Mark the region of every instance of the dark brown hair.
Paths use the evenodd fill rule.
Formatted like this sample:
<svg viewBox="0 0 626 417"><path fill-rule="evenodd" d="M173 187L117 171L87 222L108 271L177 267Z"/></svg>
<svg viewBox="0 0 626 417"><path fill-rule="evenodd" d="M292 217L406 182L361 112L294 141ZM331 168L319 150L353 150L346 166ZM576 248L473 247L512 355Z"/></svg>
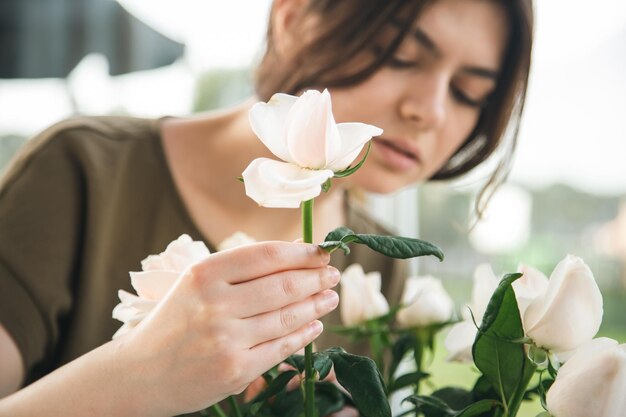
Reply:
<svg viewBox="0 0 626 417"><path fill-rule="evenodd" d="M314 35L302 33L302 39L308 39L289 61L279 59L272 36L272 21L269 26L266 52L257 70L256 77L256 91L259 98L266 101L276 92L295 94L304 89L314 87L343 87L357 84L370 76L389 61L408 32L421 11L437 0L367 0L310 0L302 5L300 12L295 18L301 21L293 26L305 28L305 18L312 16L318 17ZM523 110L530 66L533 26L532 0L490 0L500 2L508 12L509 30L509 40L496 88L485 105L474 129L458 150L440 170L432 176L430 180L444 180L459 177L483 162L498 149L500 159L491 176L479 194L476 207L479 214L483 211L484 205L497 186L506 178L516 144L521 115ZM397 35L377 54L370 54L371 58L365 62L354 60L364 52L369 50L391 21L399 28Z"/></svg>

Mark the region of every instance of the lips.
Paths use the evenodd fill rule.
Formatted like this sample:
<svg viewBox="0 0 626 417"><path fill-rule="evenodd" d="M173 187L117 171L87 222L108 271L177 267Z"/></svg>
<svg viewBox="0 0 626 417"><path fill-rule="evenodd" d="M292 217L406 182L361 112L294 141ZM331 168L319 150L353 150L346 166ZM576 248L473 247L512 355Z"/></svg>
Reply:
<svg viewBox="0 0 626 417"><path fill-rule="evenodd" d="M401 140L392 140L384 138L376 138L375 142L382 146L386 147L392 150L418 162L420 161L419 155L416 149L412 148L407 141Z"/></svg>

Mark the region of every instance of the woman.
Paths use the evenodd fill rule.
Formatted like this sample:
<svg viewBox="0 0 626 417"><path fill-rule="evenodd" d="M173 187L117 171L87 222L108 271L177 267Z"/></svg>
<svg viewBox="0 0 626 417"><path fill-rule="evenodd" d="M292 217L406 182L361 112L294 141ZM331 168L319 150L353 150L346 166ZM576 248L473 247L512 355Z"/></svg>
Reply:
<svg viewBox="0 0 626 417"><path fill-rule="evenodd" d="M250 129L247 114L254 99L236 108L185 119L170 118L153 121L122 118L75 119L56 125L31 141L3 178L0 191L0 354L0 388L7 394L30 382L37 382L0 401L0 415L118 415L169 415L201 409L245 387L262 372L311 341L322 331L317 319L337 306L337 295L328 289L338 282L337 270L326 266L329 258L310 245L268 242L219 253L190 270L147 319L129 335L107 342L119 325L107 319L116 301L116 289L129 287L126 271L136 269L141 259L185 232L212 245L241 230L258 240L292 241L301 236L299 210L261 208L248 198L235 180L252 159L270 154ZM355 188L387 193L420 181L452 178L467 172L501 148L500 163L487 187L501 182L511 157L528 77L532 27L531 1L461 0L377 2L318 0L276 0L271 15L266 53L258 68L257 97L265 101L275 92L296 93L312 88L330 88L337 122L359 121L381 127L385 133L375 141L367 162L357 174L334 183L330 191L315 200L315 242L333 228L343 224L364 232L379 228L347 201L346 190ZM332 261L339 268L351 261L391 273L393 267L388 261L355 252L354 258ZM401 281L387 280L387 294L396 297Z"/></svg>

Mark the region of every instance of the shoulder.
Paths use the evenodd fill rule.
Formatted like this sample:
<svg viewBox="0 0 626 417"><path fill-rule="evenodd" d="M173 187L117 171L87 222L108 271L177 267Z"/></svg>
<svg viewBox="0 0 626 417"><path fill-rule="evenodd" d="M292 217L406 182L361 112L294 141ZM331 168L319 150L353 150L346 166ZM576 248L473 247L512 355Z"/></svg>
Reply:
<svg viewBox="0 0 626 417"><path fill-rule="evenodd" d="M107 116L95 116L87 117L83 116L70 118L54 124L26 142L11 161L0 181L0 188L15 180L21 173L32 165L71 165L77 169L94 161L115 159L118 154L123 153L125 149L134 148L138 146L159 147L159 121L154 119L146 119L129 117Z"/></svg>

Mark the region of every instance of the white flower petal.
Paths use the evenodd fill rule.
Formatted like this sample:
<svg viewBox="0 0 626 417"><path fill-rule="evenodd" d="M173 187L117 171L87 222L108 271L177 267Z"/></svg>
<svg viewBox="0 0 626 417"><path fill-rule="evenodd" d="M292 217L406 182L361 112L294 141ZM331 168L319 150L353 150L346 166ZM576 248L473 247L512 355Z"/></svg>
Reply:
<svg viewBox="0 0 626 417"><path fill-rule="evenodd" d="M548 278L543 273L536 269L526 265L520 265L517 270L524 275L514 282L512 286L514 290L520 313L522 318L528 306L536 298L544 295L548 287Z"/></svg>
<svg viewBox="0 0 626 417"><path fill-rule="evenodd" d="M539 346L558 352L565 352L575 349L593 338L599 329L602 320L603 310L602 296L590 268L579 258L569 255L558 264L551 276L545 296L537 298L528 307L523 318L527 335Z"/></svg>
<svg viewBox="0 0 626 417"><path fill-rule="evenodd" d="M249 119L251 127L254 132L269 150L279 158L285 161L292 162L287 146L287 139L285 125L289 111L298 98L294 96L281 93L278 93L273 95L267 103L261 102L254 104L249 113Z"/></svg>
<svg viewBox="0 0 626 417"><path fill-rule="evenodd" d="M132 286L140 297L150 300L161 300L174 284L181 274L181 273L174 271L143 271L141 272L130 272L131 282Z"/></svg>
<svg viewBox="0 0 626 417"><path fill-rule="evenodd" d="M341 148L333 159L328 162L327 167L335 172L343 170L352 164L359 154L364 146L374 136L382 135L383 130L375 126L362 123L341 123L337 125L340 138Z"/></svg>
<svg viewBox="0 0 626 417"><path fill-rule="evenodd" d="M587 343L580 348L569 361L560 368L556 378L546 396L547 407L553 417L621 417L626 415L626 397L624 393L626 389L626 345L619 345L613 339L601 338Z"/></svg>
<svg viewBox="0 0 626 417"><path fill-rule="evenodd" d="M367 320L382 316L389 311L389 306L387 301L380 291L381 285L381 277L379 272L372 272L365 274L360 264L353 264L344 270L341 277L340 306L340 314L343 324L347 326L354 326L362 323Z"/></svg>
<svg viewBox="0 0 626 417"><path fill-rule="evenodd" d="M499 284L499 280L494 273L490 265L484 262L476 267L473 278L474 282L472 292L472 302L470 306L472 313L477 324L480 324L489 302L492 296Z"/></svg>
<svg viewBox="0 0 626 417"><path fill-rule="evenodd" d="M143 271L162 270L168 270L180 272L184 270L190 265L206 258L210 255L210 252L204 243L200 241L193 241L190 236L184 234L167 245L165 251L157 255L150 255L141 262Z"/></svg>
<svg viewBox="0 0 626 417"><path fill-rule="evenodd" d="M447 360L451 361L466 362L470 362L473 360L472 347L476 337L477 330L474 324L469 321L463 321L454 325L446 337L444 344L449 354Z"/></svg>
<svg viewBox="0 0 626 417"><path fill-rule="evenodd" d="M454 310L454 305L452 300L445 290L440 280L430 276L419 277L410 277L406 280L402 298L402 302L406 307L400 309L397 315L398 323L403 327L411 327L426 326L434 324L446 322L452 317Z"/></svg>
<svg viewBox="0 0 626 417"><path fill-rule="evenodd" d="M334 158L341 148L339 132L333 116L330 95L326 89L323 93L314 90L308 90L298 99L289 112L285 126L287 137L287 145L291 159L289 161L294 161L298 166L314 169L325 169L330 158Z"/></svg>
<svg viewBox="0 0 626 417"><path fill-rule="evenodd" d="M266 207L298 208L301 202L314 198L321 193L321 185L329 178L333 177L333 172L329 170L308 170L289 163L281 162L265 158L258 158L253 161L242 174L247 195L260 205Z"/></svg>
<svg viewBox="0 0 626 417"><path fill-rule="evenodd" d="M245 233L240 231L237 231L232 235L225 239L219 244L217 246L217 251L222 251L256 242L256 240Z"/></svg>

